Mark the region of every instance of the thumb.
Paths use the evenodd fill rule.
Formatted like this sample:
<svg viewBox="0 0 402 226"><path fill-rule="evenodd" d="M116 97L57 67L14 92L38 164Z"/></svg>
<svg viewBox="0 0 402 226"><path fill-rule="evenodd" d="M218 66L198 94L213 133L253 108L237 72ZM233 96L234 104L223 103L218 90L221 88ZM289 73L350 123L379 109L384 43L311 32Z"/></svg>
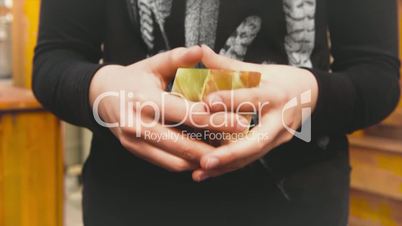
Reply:
<svg viewBox="0 0 402 226"><path fill-rule="evenodd" d="M197 46L192 46L194 47L186 48L182 47L178 48L162 53L161 53L149 58L145 61L150 68L152 72L160 75L164 80L168 80L173 78L178 68L183 67L191 67L195 65L201 61L202 57L202 52L201 47Z"/></svg>
<svg viewBox="0 0 402 226"><path fill-rule="evenodd" d="M256 65L236 60L220 55L216 53L206 45L202 45L201 50L202 48L202 62L207 68L214 69L234 70L241 71L251 71L256 70Z"/></svg>

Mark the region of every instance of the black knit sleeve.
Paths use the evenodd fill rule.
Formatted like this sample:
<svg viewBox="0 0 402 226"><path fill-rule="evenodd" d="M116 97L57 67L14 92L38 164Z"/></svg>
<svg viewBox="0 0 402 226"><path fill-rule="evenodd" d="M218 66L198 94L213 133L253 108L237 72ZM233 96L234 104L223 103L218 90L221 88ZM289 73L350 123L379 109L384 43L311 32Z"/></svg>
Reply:
<svg viewBox="0 0 402 226"><path fill-rule="evenodd" d="M88 93L91 80L96 71L102 66L98 63L101 57L101 45L103 38L104 17L103 1L95 0L41 0L40 24L38 38L38 42L35 50L33 80L33 90L35 95L45 108L51 111L65 121L81 126L92 128L94 123L89 103Z"/></svg>
<svg viewBox="0 0 402 226"><path fill-rule="evenodd" d="M319 94L317 106L312 118L313 133L340 134L348 133L377 123L390 114L397 105L400 93L399 82L398 36L397 21L397 4L395 0L328 0L329 28L331 43L331 50L334 60L330 72L316 70L312 70L319 84Z"/></svg>

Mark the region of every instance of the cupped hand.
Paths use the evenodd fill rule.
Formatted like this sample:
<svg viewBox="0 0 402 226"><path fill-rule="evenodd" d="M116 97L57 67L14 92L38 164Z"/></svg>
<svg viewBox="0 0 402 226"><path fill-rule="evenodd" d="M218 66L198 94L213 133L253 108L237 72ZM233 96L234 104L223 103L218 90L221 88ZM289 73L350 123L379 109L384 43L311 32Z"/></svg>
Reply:
<svg viewBox="0 0 402 226"><path fill-rule="evenodd" d="M199 46L190 48L180 48L159 54L134 64L127 66L110 65L102 67L95 75L90 86L90 102L97 112L102 121L114 126L111 130L125 148L137 156L169 171L180 172L199 168L199 159L205 154L213 151L213 147L199 140L192 139L174 128L167 126L164 122L182 123L192 127L228 132L236 132L243 131L242 123L225 124L225 127L217 126L226 120L230 120L236 115L232 113L221 113L210 114L203 103L193 103L168 93L164 91L169 81L173 79L177 69L181 67L189 67L201 61L203 52ZM104 95L111 92L121 95L118 97L105 97ZM128 110L122 114L122 105ZM121 99L123 93L125 98Z"/></svg>
<svg viewBox="0 0 402 226"><path fill-rule="evenodd" d="M208 96L206 101L212 112L216 112L228 110L239 114L243 113L258 112L259 116L259 124L254 127L246 137L218 148L212 152L205 153L202 157L200 162L201 168L193 171L193 179L197 181L201 181L211 177L219 176L242 168L262 157L274 148L292 139L295 131L301 126L303 122L309 118L316 105L318 93L318 86L315 77L307 70L285 65L263 65L246 63L230 59L215 53L206 46L202 46L203 52L203 62L205 66L209 68L260 72L262 76L261 84L258 88L242 89L231 91L220 91L213 93ZM302 109L311 109L311 111L307 111L302 114ZM301 100L301 104L298 104L298 100Z"/></svg>

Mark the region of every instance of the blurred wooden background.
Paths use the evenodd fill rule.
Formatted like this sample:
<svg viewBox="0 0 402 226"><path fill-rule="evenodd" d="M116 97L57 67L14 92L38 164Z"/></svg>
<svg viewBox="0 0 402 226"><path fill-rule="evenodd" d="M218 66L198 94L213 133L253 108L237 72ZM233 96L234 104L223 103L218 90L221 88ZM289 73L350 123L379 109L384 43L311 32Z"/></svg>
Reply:
<svg viewBox="0 0 402 226"><path fill-rule="evenodd" d="M350 212L350 226L402 226L402 100L397 110L387 119L382 123L373 127L357 133L350 137L351 148L350 153L352 169ZM399 12L399 21L400 37L402 37L402 0L399 0L398 8ZM402 53L402 44L400 44L400 53Z"/></svg>
<svg viewBox="0 0 402 226"><path fill-rule="evenodd" d="M14 0L12 9L13 19L12 33L13 79L13 86L0 84L0 226L62 226L63 218L63 156L61 138L61 129L59 120L51 114L43 110L30 91L33 51L36 41L39 16L39 0Z"/></svg>
<svg viewBox="0 0 402 226"><path fill-rule="evenodd" d="M0 226L61 226L62 219L63 185L62 181L63 175L63 164L60 135L60 125L58 120L51 114L42 109L29 90L21 88L0 85Z"/></svg>

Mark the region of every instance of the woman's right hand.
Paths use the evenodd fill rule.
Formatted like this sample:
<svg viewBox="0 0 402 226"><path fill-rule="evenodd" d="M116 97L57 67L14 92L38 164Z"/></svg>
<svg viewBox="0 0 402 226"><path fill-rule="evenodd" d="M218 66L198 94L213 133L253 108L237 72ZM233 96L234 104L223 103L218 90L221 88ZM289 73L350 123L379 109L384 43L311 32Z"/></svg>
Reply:
<svg viewBox="0 0 402 226"><path fill-rule="evenodd" d="M169 81L173 79L177 68L192 66L199 62L202 58L202 50L198 46L190 48L178 48L152 57L128 66L109 65L102 68L95 74L90 86L90 102L92 106L96 105L98 114L103 121L109 123L121 122L121 116L120 107L123 103L133 113L132 125L125 125L111 128L111 130L125 148L137 156L170 171L181 172L199 168L199 160L205 154L211 152L214 148L206 143L186 136L176 129L167 127L161 123L161 120L154 122L158 115L165 121L172 122L182 122L188 126L197 128L201 126L205 129L222 132L243 132L249 125L233 113L216 113L211 115L206 107L201 103L193 103L168 93L164 91ZM124 103L117 97L108 97L96 102L97 98L108 92L119 92L123 90L126 96ZM153 126L144 126L145 123L153 124ZM126 119L127 124L130 120Z"/></svg>

